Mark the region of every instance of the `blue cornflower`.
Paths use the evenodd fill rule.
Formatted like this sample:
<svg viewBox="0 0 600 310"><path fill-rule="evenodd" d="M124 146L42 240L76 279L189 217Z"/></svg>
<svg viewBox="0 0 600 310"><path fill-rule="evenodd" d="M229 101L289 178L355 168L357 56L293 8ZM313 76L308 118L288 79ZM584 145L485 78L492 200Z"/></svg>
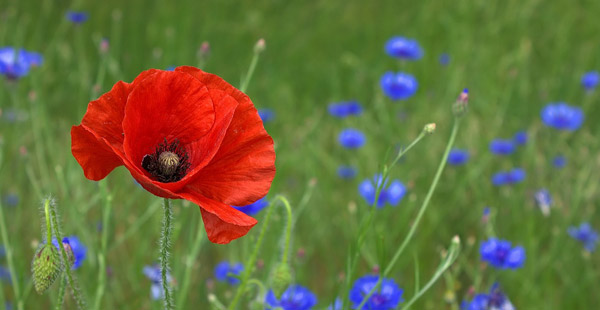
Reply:
<svg viewBox="0 0 600 310"><path fill-rule="evenodd" d="M339 143L344 147L350 149L356 149L361 147L365 144L366 140L366 136L359 130L351 128L348 128L341 131L338 137Z"/></svg>
<svg viewBox="0 0 600 310"><path fill-rule="evenodd" d="M66 14L66 18L75 24L81 24L88 20L89 16L87 12L79 11L68 11Z"/></svg>
<svg viewBox="0 0 600 310"><path fill-rule="evenodd" d="M333 116L340 118L344 118L348 116L355 115L359 115L362 113L363 109L359 102L355 101L345 101L347 102L342 102L330 103L328 106L328 112Z"/></svg>
<svg viewBox="0 0 600 310"><path fill-rule="evenodd" d="M265 108L261 109L259 109L258 112L259 116L263 122L264 123L270 122L270 121L274 120L275 116L276 116L275 112L271 109Z"/></svg>
<svg viewBox="0 0 600 310"><path fill-rule="evenodd" d="M570 236L579 241L583 243L585 249L590 252L593 252L599 240L599 236L597 232L593 229L589 223L583 223L578 227L572 226L568 228L568 232Z"/></svg>
<svg viewBox="0 0 600 310"><path fill-rule="evenodd" d="M218 281L230 283L228 284L232 285L236 285L240 283L240 279L236 277L240 275L244 268L241 263L231 263L227 261L222 261L215 266L214 273L215 277Z"/></svg>
<svg viewBox="0 0 600 310"><path fill-rule="evenodd" d="M500 155L509 155L513 153L516 149L514 142L511 140L497 139L493 139L495 140L492 140L489 146L490 151L495 154Z"/></svg>
<svg viewBox="0 0 600 310"><path fill-rule="evenodd" d="M421 59L423 55L423 51L421 47L418 42L414 39L409 39L404 37L396 36L398 37L393 37L386 42L385 46L385 50L388 55L396 58L410 60L416 60Z"/></svg>
<svg viewBox="0 0 600 310"><path fill-rule="evenodd" d="M600 83L600 73L596 71L591 71L584 74L581 79L582 86L588 91L590 91L597 87Z"/></svg>
<svg viewBox="0 0 600 310"><path fill-rule="evenodd" d="M395 100L403 100L408 98L414 95L418 88L418 82L412 75L400 72L398 73L390 72L386 72L382 77L380 81L380 85L385 95L387 95L390 99Z"/></svg>
<svg viewBox="0 0 600 310"><path fill-rule="evenodd" d="M369 298L362 309L369 310L381 310L396 309L399 303L403 301L402 297L403 291L395 282L393 279L384 278L381 282L379 290L376 290ZM365 297L373 288L379 280L379 275L365 275L355 281L353 286L349 294L349 298L355 308L359 306L363 301Z"/></svg>
<svg viewBox="0 0 600 310"><path fill-rule="evenodd" d="M518 132L514 135L513 140L516 145L524 145L527 143L528 139L528 134L527 132L523 130Z"/></svg>
<svg viewBox="0 0 600 310"><path fill-rule="evenodd" d="M158 264L154 264L150 266L147 265L143 267L143 272L146 277L151 281L151 298L154 300L158 300L163 298L162 277L160 266ZM173 281L171 275L167 270L167 282L170 283Z"/></svg>
<svg viewBox="0 0 600 310"><path fill-rule="evenodd" d="M166 71L174 71L177 66L170 65L172 66L168 66L165 70Z"/></svg>
<svg viewBox="0 0 600 310"><path fill-rule="evenodd" d="M345 179L352 179L356 176L357 172L356 168L352 167L353 166L340 165L337 170L337 173L340 178Z"/></svg>
<svg viewBox="0 0 600 310"><path fill-rule="evenodd" d="M491 238L481 244L480 248L480 252L483 261L490 263L493 266L500 269L508 269L506 268L514 269L522 267L525 261L525 249L521 246L512 247L511 242L494 238Z"/></svg>
<svg viewBox="0 0 600 310"><path fill-rule="evenodd" d="M550 212L550 208L552 204L552 198L548 190L546 189L539 189L534 195L534 199L536 204L541 210L544 215L548 216Z"/></svg>
<svg viewBox="0 0 600 310"><path fill-rule="evenodd" d="M359 186L359 193L369 205L373 204L375 200L376 189L377 185L381 185L381 189L377 203L377 208L382 208L387 203L395 207L400 202L407 192L405 185L398 180L393 180L391 184L387 186L387 179L381 184L383 175L377 174L371 179L365 179Z"/></svg>
<svg viewBox="0 0 600 310"><path fill-rule="evenodd" d="M0 280L4 281L8 283L12 282L11 281L11 275L9 269L6 268L2 266L0 266Z"/></svg>
<svg viewBox="0 0 600 310"><path fill-rule="evenodd" d="M269 205L269 201L264 197L251 204L244 206L232 206L236 209L246 214L251 216L256 214Z"/></svg>
<svg viewBox="0 0 600 310"><path fill-rule="evenodd" d="M279 300L276 297L273 291L270 289L265 297L265 302L266 310L271 310L279 307L285 310L309 310L317 304L317 299L314 293L313 293L308 289L299 285L290 285L281 296Z"/></svg>
<svg viewBox="0 0 600 310"><path fill-rule="evenodd" d="M448 65L450 61L450 55L446 53L442 53L439 57L439 61L441 65Z"/></svg>
<svg viewBox="0 0 600 310"><path fill-rule="evenodd" d="M482 293L476 295L471 302L466 302L466 301L461 304L461 310L516 310L512 304L508 299L504 293L500 290L499 286L496 282L490 289L489 294Z"/></svg>
<svg viewBox="0 0 600 310"><path fill-rule="evenodd" d="M0 49L0 73L10 79L16 79L21 77L27 75L31 67L40 66L44 60L40 53L30 52L23 49L17 50L12 47L4 47Z"/></svg>
<svg viewBox="0 0 600 310"><path fill-rule="evenodd" d="M16 193L9 193L5 195L4 196L2 199L3 204L10 207L14 207L18 205L19 203L20 198L19 197Z"/></svg>
<svg viewBox="0 0 600 310"><path fill-rule="evenodd" d="M62 240L62 243L66 250L68 250L69 246L73 254L74 260L72 268L73 270L77 269L81 266L87 255L87 247L80 241L78 237L73 235L73 236L64 237ZM51 242L59 249L58 243L55 237Z"/></svg>
<svg viewBox="0 0 600 310"><path fill-rule="evenodd" d="M579 107L571 106L563 102L556 103L551 103L547 105L542 109L541 114L542 121L548 126L561 130L573 131L577 129L582 125L584 118L583 110Z"/></svg>
<svg viewBox="0 0 600 310"><path fill-rule="evenodd" d="M496 186L508 185L522 182L526 178L526 174L524 170L520 168L515 168L509 171L502 171L497 173L492 176L492 183Z"/></svg>
<svg viewBox="0 0 600 310"><path fill-rule="evenodd" d="M561 155L558 155L553 158L553 165L557 168L562 168L566 165L567 161L566 157Z"/></svg>
<svg viewBox="0 0 600 310"><path fill-rule="evenodd" d="M451 165L462 165L466 163L469 159L470 155L468 151L463 149L452 149L449 154L448 157L447 162Z"/></svg>

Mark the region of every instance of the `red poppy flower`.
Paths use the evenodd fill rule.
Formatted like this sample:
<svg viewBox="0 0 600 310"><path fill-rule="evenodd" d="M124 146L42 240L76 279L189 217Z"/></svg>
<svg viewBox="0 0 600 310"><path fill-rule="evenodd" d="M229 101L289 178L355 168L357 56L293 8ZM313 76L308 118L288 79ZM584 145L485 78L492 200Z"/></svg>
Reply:
<svg viewBox="0 0 600 310"><path fill-rule="evenodd" d="M257 223L255 219L235 209L230 205L247 205L261 198L267 194L275 174L275 156L273 140L266 132L255 107L247 96L219 77L192 67L183 66L170 71L152 69L141 73L132 83L119 82L114 85L112 90L90 103L80 125L71 127L72 153L83 169L86 177L92 180L101 180L116 167L124 165L139 184L155 195L166 198L188 200L200 206L202 216L209 240L216 243L227 243L246 234Z"/></svg>

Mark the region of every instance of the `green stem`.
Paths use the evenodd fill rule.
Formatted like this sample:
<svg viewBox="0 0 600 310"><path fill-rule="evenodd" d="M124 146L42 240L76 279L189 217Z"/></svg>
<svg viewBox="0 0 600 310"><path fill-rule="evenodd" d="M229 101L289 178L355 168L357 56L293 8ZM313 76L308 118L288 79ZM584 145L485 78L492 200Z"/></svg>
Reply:
<svg viewBox="0 0 600 310"><path fill-rule="evenodd" d="M259 59L260 52L255 49L249 68L247 72L241 85L240 90L241 91L245 93L249 84L250 80L251 80L255 70L257 64Z"/></svg>
<svg viewBox="0 0 600 310"><path fill-rule="evenodd" d="M200 250L206 239L202 237L204 237L204 226L200 223L193 245L193 247L190 253L187 257L185 263L186 270L182 284L182 286L177 299L178 303L177 305L177 309L184 309L185 302L185 298L188 292L191 280L191 276L193 273L191 269L194 262L197 258Z"/></svg>
<svg viewBox="0 0 600 310"><path fill-rule="evenodd" d="M389 174L388 166L384 166L382 173L382 181L376 184L375 195L373 203L371 206L368 217L362 221L359 228L357 241L354 249L354 253L348 258L346 271L347 271L345 287L342 300L343 300L343 308L347 308L348 296L352 282L353 275L357 265L359 255L360 255L362 246L366 238L367 231L371 227L374 217L376 208L383 185ZM421 131L419 135L405 148L401 149L389 166L392 167L411 149L423 138L427 135L424 131Z"/></svg>
<svg viewBox="0 0 600 310"><path fill-rule="evenodd" d="M47 234L46 237L46 243L51 243L52 241L52 234L51 230L52 228L51 224L50 209L49 201L47 199L44 204L45 217L46 221Z"/></svg>
<svg viewBox="0 0 600 310"><path fill-rule="evenodd" d="M52 204L52 203L48 197L45 201L45 204L51 204L50 212L52 225L57 241L59 245L61 255L61 259L64 265L67 277L68 283L71 288L73 294L73 298L75 299L78 309L85 309L85 302L82 296L81 292L79 288L75 282L71 273L71 268L70 261L67 255L66 251L62 245L62 236L60 231L57 217L56 206ZM48 242L52 242L49 239Z"/></svg>
<svg viewBox="0 0 600 310"><path fill-rule="evenodd" d="M451 134L449 139L443 156L441 160L431 185L421 206L418 214L409 231L409 232L385 269L383 273L379 278L377 283L365 297L362 302L358 307L359 310L364 306L374 292L378 289L381 282L391 271L394 266L413 236L416 230L434 192L446 164L449 153L454 143L458 130L460 120L459 118L455 118ZM427 289L429 285L434 283L428 283L421 291L421 295Z"/></svg>
<svg viewBox="0 0 600 310"><path fill-rule="evenodd" d="M18 282L18 275L17 275L13 259L13 255L12 248L9 242L5 221L4 212L4 207L0 202L0 232L2 235L2 242L4 243L5 253L11 277L12 286L14 291L15 298L17 302L17 310L24 310L24 301L21 295L20 286Z"/></svg>
<svg viewBox="0 0 600 310"><path fill-rule="evenodd" d="M102 298L104 294L106 285L106 257L109 232L110 231L109 226L110 217L112 206L112 195L108 191L105 181L100 181L100 187L102 195L105 199L104 204L102 224L102 230L101 249L98 255L99 266L98 275L98 286L96 292L94 307L93 309L100 309Z"/></svg>
<svg viewBox="0 0 600 310"><path fill-rule="evenodd" d="M420 221L424 214L432 197L447 162L447 158L456 138L460 122L460 118L455 118L451 134L441 161L438 167L433 181L421 206L419 212L403 242L394 255L390 263L386 268L383 274L384 277L390 273L394 265L415 233Z"/></svg>
<svg viewBox="0 0 600 310"><path fill-rule="evenodd" d="M164 308L167 310L173 309L173 302L169 286L167 274L169 269L168 263L169 255L169 249L171 241L172 232L173 228L172 219L173 216L172 211L171 201L165 197L163 206L164 210L163 226L161 239L160 246L160 255L161 271L163 291L164 304Z"/></svg>
<svg viewBox="0 0 600 310"><path fill-rule="evenodd" d="M431 287L444 273L456 260L460 251L460 245L458 237L455 237L452 242L445 260L441 264L441 265L436 271L434 275L427 284L412 297L407 303L402 306L403 309L406 310L423 295L426 291L430 289Z"/></svg>
<svg viewBox="0 0 600 310"><path fill-rule="evenodd" d="M231 303L228 308L230 310L236 309L236 307L240 300L248 284L251 275L255 266L259 251L263 241L273 210L273 206L276 200L286 199L281 196L277 196L272 203L268 208L259 236L252 253L248 260L246 261L245 266L246 267L242 275L241 283Z"/></svg>

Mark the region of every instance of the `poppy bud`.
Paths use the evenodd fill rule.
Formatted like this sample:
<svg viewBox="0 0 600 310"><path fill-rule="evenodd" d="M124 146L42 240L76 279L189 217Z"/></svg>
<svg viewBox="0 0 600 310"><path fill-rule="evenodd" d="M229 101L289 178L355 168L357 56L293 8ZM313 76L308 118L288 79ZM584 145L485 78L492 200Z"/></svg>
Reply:
<svg viewBox="0 0 600 310"><path fill-rule="evenodd" d="M49 288L61 274L63 268L57 248L51 244L44 244L39 248L34 256L32 263L33 279L35 289L40 295Z"/></svg>
<svg viewBox="0 0 600 310"><path fill-rule="evenodd" d="M278 300L285 290L292 282L292 277L291 272L288 265L283 263L276 267L272 274L272 290Z"/></svg>

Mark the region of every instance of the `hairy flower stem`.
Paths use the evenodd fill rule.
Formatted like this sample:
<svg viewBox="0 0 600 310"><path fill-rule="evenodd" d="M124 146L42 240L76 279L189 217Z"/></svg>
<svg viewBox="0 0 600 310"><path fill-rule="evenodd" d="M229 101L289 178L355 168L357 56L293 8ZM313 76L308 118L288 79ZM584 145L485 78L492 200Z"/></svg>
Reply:
<svg viewBox="0 0 600 310"><path fill-rule="evenodd" d="M20 286L13 259L13 254L11 245L9 242L5 221L4 212L4 207L0 202L0 232L2 236L2 241L4 245L5 250L5 254L7 261L9 270L11 277L12 286L14 290L15 299L17 303L17 310L24 310L24 301L21 295Z"/></svg>
<svg viewBox="0 0 600 310"><path fill-rule="evenodd" d="M173 310L173 302L171 292L169 286L167 275L169 268L168 263L170 252L169 254L169 249L171 242L171 238L172 234L173 226L172 222L173 218L171 201L165 197L163 206L164 210L164 214L162 232L160 246L160 255L161 273L163 290L164 308L166 310Z"/></svg>
<svg viewBox="0 0 600 310"><path fill-rule="evenodd" d="M254 250L249 258L246 262L244 271L241 277L241 282L232 301L227 309L231 310L236 309L237 305L246 289L255 266L258 255L274 208L275 202L281 201L288 206L285 207L292 211L289 207L289 202L282 196L276 196L272 203L269 206L267 212L263 221L263 224L257 241L255 244ZM289 242L289 238L286 238L286 244L287 242L286 249L288 248Z"/></svg>
<svg viewBox="0 0 600 310"><path fill-rule="evenodd" d="M401 245L395 253L393 257L379 278L377 283L365 297L362 302L358 307L359 310L364 306L374 292L378 289L383 278L387 276L392 270L397 261L410 241L412 239L430 201L436 188L447 161L448 156L456 138L460 122L460 118L455 118L450 137L446 146L445 151L439 164L436 173L424 200L414 221L408 233L404 239ZM427 286L422 290L421 294L429 287ZM433 278L437 280L437 276Z"/></svg>
<svg viewBox="0 0 600 310"><path fill-rule="evenodd" d="M65 271L66 271L67 281L72 290L73 298L75 299L78 309L86 309L86 305L81 292L71 273L71 268L70 261L64 248L62 244L62 237L58 222L57 215L56 206L51 202L49 198L46 198L45 202L45 206L48 205L50 206L50 215L51 221L55 236L58 242L60 250L61 260L63 263ZM46 241L51 243L51 240Z"/></svg>
<svg viewBox="0 0 600 310"><path fill-rule="evenodd" d="M389 170L388 166L384 166L382 173L382 182L377 182L375 192L375 197L370 209L368 217L364 218L359 227L357 240L353 248L349 249L351 253L347 260L345 289L343 295L343 309L348 308L348 296L352 283L352 281L357 265L362 246L367 236L368 229L371 227L374 217L376 207L378 203L380 194L385 181L389 175ZM400 150L397 155L391 163L389 167L392 167L413 147L423 138L427 135L425 131L423 131L405 148Z"/></svg>
<svg viewBox="0 0 600 310"><path fill-rule="evenodd" d="M106 283L106 258L108 239L110 230L109 225L112 203L112 196L109 192L105 180L99 182L100 187L104 201L102 224L102 231L101 248L98 257L99 266L98 275L98 285L96 292L95 300L93 309L99 310L101 306L101 302L105 291Z"/></svg>

